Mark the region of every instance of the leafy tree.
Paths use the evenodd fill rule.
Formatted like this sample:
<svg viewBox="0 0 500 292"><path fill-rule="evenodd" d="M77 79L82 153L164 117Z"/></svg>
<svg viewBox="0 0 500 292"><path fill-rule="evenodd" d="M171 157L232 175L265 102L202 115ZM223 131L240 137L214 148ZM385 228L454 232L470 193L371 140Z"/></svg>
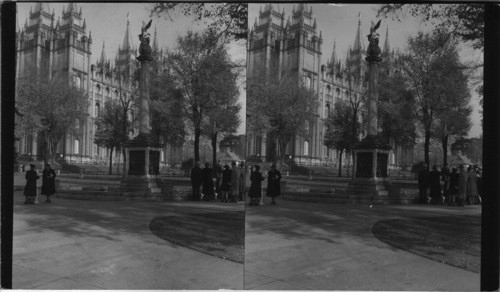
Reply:
<svg viewBox="0 0 500 292"><path fill-rule="evenodd" d="M339 167L338 176L342 176L342 154L346 151L350 151L352 145L354 145L357 140L357 132L352 133L352 124L357 123L356 129L360 129L359 121L354 116L352 112L353 110L349 103L345 101L338 100L335 104L333 109L333 113L328 116L325 122L326 130L323 143L327 148L339 150Z"/></svg>
<svg viewBox="0 0 500 292"><path fill-rule="evenodd" d="M417 36L408 38L408 52L400 57L401 65L399 68L406 81L406 86L414 98L416 114L419 123L422 127L424 134L424 143L425 163L429 166L429 149L432 130L437 118L445 112L449 110L449 106L462 99L464 92L468 92L467 85L467 76L460 72L462 67L459 61L456 45L456 43L443 41L447 36L440 31L436 31L432 34L419 32ZM437 46L438 43L445 43L445 46Z"/></svg>
<svg viewBox="0 0 500 292"><path fill-rule="evenodd" d="M39 134L39 141L42 141L45 164L49 161L54 161L54 156L60 141L68 134L77 136L81 135L82 128L86 120L88 105L88 96L82 88L78 88L69 80L68 76L62 74L57 74L50 79L48 78L48 74L35 69L29 70L26 76L19 78L16 84L16 106L19 113L16 117L16 126L18 135L25 134Z"/></svg>
<svg viewBox="0 0 500 292"><path fill-rule="evenodd" d="M159 17L163 16L171 21L175 20L175 14L179 12L186 16L194 17L194 21L207 25L209 29L216 31L216 39L223 37L227 39L233 39L238 40L247 38L248 20L248 3L205 3L201 2L197 3L174 3L162 2L154 4L151 10L151 16L155 15Z"/></svg>
<svg viewBox="0 0 500 292"><path fill-rule="evenodd" d="M116 147L117 150L121 148L126 137L124 137L122 127L124 123L123 118L121 105L115 101L109 101L105 103L104 108L100 111L96 121L97 129L94 138L94 143L99 146L104 147L110 150L109 173L111 176L112 172L112 165L113 151ZM125 124L130 128L131 121L125 120Z"/></svg>
<svg viewBox="0 0 500 292"><path fill-rule="evenodd" d="M388 17L390 16L399 20L406 15L409 14L414 17L419 18L423 21L437 25L438 29L446 31L446 40L451 37L457 37L466 42L471 42L474 49L484 49L484 5L480 4L472 3L444 4L420 4L382 4L378 10L378 16Z"/></svg>
<svg viewBox="0 0 500 292"><path fill-rule="evenodd" d="M217 41L217 37L215 30L209 30L203 34L190 31L184 36L179 37L175 51L169 53L169 65L172 70L172 75L176 85L182 94L183 98L183 103L190 123L194 131L194 148L195 160L200 160L199 150L200 138L207 114L214 111L219 107L224 105L223 99L227 98L224 87L229 86L223 82L224 75L220 73L225 71L220 68L228 68L235 65L229 63L227 57L227 49L223 42Z"/></svg>
<svg viewBox="0 0 500 292"><path fill-rule="evenodd" d="M271 141L271 147L274 144L278 146L278 154L282 161L285 150L290 140L297 135L309 136L309 125L312 125L317 117L318 104L318 100L317 96L313 90L305 87L302 77L296 72L284 72L280 74L275 74L282 69L275 67L267 68L261 64L257 66L252 75L247 78L247 113L248 117L247 124L247 131L253 134L259 134L268 133L267 139ZM270 157L271 160L276 161L276 157Z"/></svg>
<svg viewBox="0 0 500 292"><path fill-rule="evenodd" d="M174 80L170 74L164 73L153 77L151 82L150 103L150 110L152 130L152 134L155 139L169 145L175 146L182 145L185 139L186 134L185 117L185 112L183 108L183 98L182 93L176 86Z"/></svg>

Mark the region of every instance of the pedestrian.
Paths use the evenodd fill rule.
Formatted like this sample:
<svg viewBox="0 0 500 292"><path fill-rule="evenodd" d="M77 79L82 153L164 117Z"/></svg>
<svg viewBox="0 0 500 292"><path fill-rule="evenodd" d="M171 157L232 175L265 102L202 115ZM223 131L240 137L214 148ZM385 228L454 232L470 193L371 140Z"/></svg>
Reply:
<svg viewBox="0 0 500 292"><path fill-rule="evenodd" d="M441 178L443 182L443 195L449 200L448 196L450 183L450 171L449 164L446 163L443 167L441 171Z"/></svg>
<svg viewBox="0 0 500 292"><path fill-rule="evenodd" d="M246 167L244 162L242 160L240 163L240 182L239 187L240 185L239 196L239 200L242 201L246 201L246 193L245 195L246 187Z"/></svg>
<svg viewBox="0 0 500 292"><path fill-rule="evenodd" d="M265 179L260 171L260 167L259 165L255 165L254 169L252 172L250 177L251 183L249 190L250 203L248 204L251 206L258 206L261 198L262 192L262 187L261 185L263 180Z"/></svg>
<svg viewBox="0 0 500 292"><path fill-rule="evenodd" d="M469 165L467 175L468 173L467 188L467 203L468 205L479 203L478 198L477 179L477 175L474 171L472 166L470 166Z"/></svg>
<svg viewBox="0 0 500 292"><path fill-rule="evenodd" d="M200 162L196 160L194 168L191 171L191 183L193 191L193 195L192 197L194 201L200 201L201 199L200 189L201 183L201 176L202 170L200 167Z"/></svg>
<svg viewBox="0 0 500 292"><path fill-rule="evenodd" d="M465 169L465 165L460 165L459 170L460 170L459 177L459 190L458 194L459 206L463 207L466 197L467 193L467 189L468 175Z"/></svg>
<svg viewBox="0 0 500 292"><path fill-rule="evenodd" d="M232 165L231 184L231 196L230 201L233 202L237 202L237 198L239 194L240 188L240 178L241 174L240 169L235 161L234 161L230 164Z"/></svg>
<svg viewBox="0 0 500 292"><path fill-rule="evenodd" d="M271 197L272 199L271 203L272 205L276 205L276 203L275 198L281 195L280 180L281 182L281 173L276 169L276 165L273 163L271 167L271 169L268 173L268 186L266 192L266 196Z"/></svg>
<svg viewBox="0 0 500 292"><path fill-rule="evenodd" d="M232 172L229 166L229 165L226 164L222 173L222 180L220 189L221 191L221 197L220 201L222 202L226 202L227 204L228 200L229 194L231 190L231 178Z"/></svg>
<svg viewBox="0 0 500 292"><path fill-rule="evenodd" d="M35 199L37 194L37 180L40 178L35 169L35 165L34 164L30 164L30 170L27 171L25 175L26 183L24 191L25 200L24 204L34 204Z"/></svg>
<svg viewBox="0 0 500 292"><path fill-rule="evenodd" d="M482 171L478 166L474 166L474 169L477 175L477 185L478 195L479 203L482 204L481 196L483 195L482 178Z"/></svg>
<svg viewBox="0 0 500 292"><path fill-rule="evenodd" d="M429 172L426 164L423 164L421 169L418 174L418 183L419 187L420 203L422 204L426 204L428 203L427 194L427 190L429 187Z"/></svg>
<svg viewBox="0 0 500 292"><path fill-rule="evenodd" d="M213 174L213 170L209 162L205 162L205 166L202 170L201 175L202 188L203 196L203 200L208 201L212 200L214 197L214 191Z"/></svg>
<svg viewBox="0 0 500 292"><path fill-rule="evenodd" d="M458 202L459 184L459 173L457 172L457 168L452 168L452 171L450 175L450 183L448 193L449 201L448 199L448 204L451 206L456 206Z"/></svg>
<svg viewBox="0 0 500 292"><path fill-rule="evenodd" d="M42 174L42 183L41 194L46 196L46 203L51 203L50 196L56 193L55 185L55 181L56 175L55 171L51 168L50 164L46 164Z"/></svg>
<svg viewBox="0 0 500 292"><path fill-rule="evenodd" d="M429 181L430 191L431 203L434 204L442 203L441 190L440 180L441 178L441 174L436 165L432 166L432 170L429 174Z"/></svg>
<svg viewBox="0 0 500 292"><path fill-rule="evenodd" d="M221 195L221 191L220 186L222 178L222 171L223 173L222 163L220 159L215 163L214 168L215 187L215 194L216 198L219 198Z"/></svg>

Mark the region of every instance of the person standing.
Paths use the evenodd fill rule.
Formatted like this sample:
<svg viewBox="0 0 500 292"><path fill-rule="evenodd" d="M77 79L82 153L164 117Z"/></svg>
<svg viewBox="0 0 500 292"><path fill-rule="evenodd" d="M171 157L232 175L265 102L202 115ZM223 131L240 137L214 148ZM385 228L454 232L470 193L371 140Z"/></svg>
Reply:
<svg viewBox="0 0 500 292"><path fill-rule="evenodd" d="M231 180L232 172L229 166L229 165L226 164L222 173L222 180L220 189L222 194L221 198L221 202L228 202L228 197L231 190Z"/></svg>
<svg viewBox="0 0 500 292"><path fill-rule="evenodd" d="M194 167L191 171L191 183L193 191L193 200L196 201L200 201L201 197L200 190L201 182L201 178L202 168L201 170L199 161L196 161Z"/></svg>
<svg viewBox="0 0 500 292"><path fill-rule="evenodd" d="M459 184L459 173L458 173L456 168L453 168L451 173L450 176L450 183L448 193L449 201L448 199L448 204L451 206L456 206L458 200Z"/></svg>
<svg viewBox="0 0 500 292"><path fill-rule="evenodd" d="M422 204L426 204L428 203L427 196L427 190L429 187L429 172L426 164L423 164L422 169L419 171L418 176L419 193L420 197L420 203Z"/></svg>
<svg viewBox="0 0 500 292"><path fill-rule="evenodd" d="M449 201L448 194L449 196L450 177L450 171L449 164L445 164L441 171L441 176L443 183L443 194Z"/></svg>
<svg viewBox="0 0 500 292"><path fill-rule="evenodd" d="M281 173L276 169L276 165L273 163L271 167L271 169L268 173L268 186L266 192L266 196L271 197L272 199L271 203L272 205L276 205L276 203L275 198L281 195L280 180L281 182Z"/></svg>
<svg viewBox="0 0 500 292"><path fill-rule="evenodd" d="M37 194L37 180L40 178L35 169L35 165L34 164L30 164L30 170L27 171L25 175L26 183L24 191L25 200L24 204L34 204L35 199Z"/></svg>
<svg viewBox="0 0 500 292"><path fill-rule="evenodd" d="M50 164L46 164L42 174L42 185L41 194L46 196L46 203L51 203L50 196L56 193L55 185L55 181L56 175L55 171L51 168Z"/></svg>
<svg viewBox="0 0 500 292"><path fill-rule="evenodd" d="M243 161L241 161L240 164L240 182L239 187L240 185L239 196L239 200L242 201L246 201L246 193L245 195L246 187L246 167Z"/></svg>
<svg viewBox="0 0 500 292"><path fill-rule="evenodd" d="M441 174L436 165L432 166L432 170L429 175L430 194L431 198L431 203L434 204L442 203L441 191L441 187L440 183L441 179Z"/></svg>
<svg viewBox="0 0 500 292"><path fill-rule="evenodd" d="M206 162L204 167L201 172L201 180L202 184L203 200L208 201L212 200L214 197L214 190L213 175L213 171L209 162Z"/></svg>
<svg viewBox="0 0 500 292"><path fill-rule="evenodd" d="M257 206L259 205L259 201L261 197L262 191L262 187L261 185L263 180L265 179L260 171L260 166L255 164L254 171L253 170L250 177L251 183L249 190L250 203L248 204L251 206Z"/></svg>
<svg viewBox="0 0 500 292"><path fill-rule="evenodd" d="M223 170L221 161L220 158L214 166L214 170L215 186L215 194L216 198L220 198L218 197L221 196L221 188L220 190L222 177Z"/></svg>
<svg viewBox="0 0 500 292"><path fill-rule="evenodd" d="M476 200L478 202L477 176L476 172L474 171L472 166L470 166L469 165L467 175L468 173L467 188L467 205L476 204Z"/></svg>
<svg viewBox="0 0 500 292"><path fill-rule="evenodd" d="M467 193L467 189L468 175L465 169L464 165L460 165L459 170L460 168L459 179L459 190L458 194L459 206L464 206L464 204L466 197Z"/></svg>
<svg viewBox="0 0 500 292"><path fill-rule="evenodd" d="M237 198L239 194L240 188L240 178L241 174L240 170L235 161L234 161L230 164L232 165L231 182L231 202L237 202Z"/></svg>

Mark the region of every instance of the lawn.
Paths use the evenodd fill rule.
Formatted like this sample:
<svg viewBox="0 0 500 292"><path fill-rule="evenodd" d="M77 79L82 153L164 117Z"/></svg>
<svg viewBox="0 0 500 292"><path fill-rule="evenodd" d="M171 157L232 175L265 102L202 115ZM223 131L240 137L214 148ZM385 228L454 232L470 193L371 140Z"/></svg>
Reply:
<svg viewBox="0 0 500 292"><path fill-rule="evenodd" d="M425 217L408 220L397 219L380 221L375 224L372 229L373 234L380 240L386 243L404 250L444 263L470 271L479 273L480 269L481 233L481 221L480 214L476 216L456 216L434 217Z"/></svg>
<svg viewBox="0 0 500 292"><path fill-rule="evenodd" d="M244 211L227 211L225 212L210 212L165 216L153 218L149 225L151 232L157 236L170 242L198 251L224 259L240 263L244 262L244 242L245 226Z"/></svg>

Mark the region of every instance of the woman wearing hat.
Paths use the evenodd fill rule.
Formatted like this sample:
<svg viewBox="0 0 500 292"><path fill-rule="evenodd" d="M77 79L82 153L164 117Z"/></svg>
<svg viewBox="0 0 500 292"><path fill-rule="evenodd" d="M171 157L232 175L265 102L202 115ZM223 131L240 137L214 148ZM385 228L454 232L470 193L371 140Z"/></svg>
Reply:
<svg viewBox="0 0 500 292"><path fill-rule="evenodd" d="M54 170L50 167L50 164L46 164L42 174L42 185L41 194L46 196L46 203L51 203L50 196L54 194L56 192L55 187L55 182L56 174Z"/></svg>
<svg viewBox="0 0 500 292"><path fill-rule="evenodd" d="M35 170L35 166L34 164L30 164L30 170L27 171L25 176L26 182L27 180L24 191L25 200L25 204L33 204L37 194L37 181L40 177L39 176Z"/></svg>
<svg viewBox="0 0 500 292"><path fill-rule="evenodd" d="M275 198L279 196L280 196L281 192L280 184L281 178L282 177L280 172L276 169L276 165L272 163L271 169L268 173L268 185L266 193L266 197L267 196L272 198L271 205L276 205Z"/></svg>
<svg viewBox="0 0 500 292"><path fill-rule="evenodd" d="M228 164L224 165L224 169L222 172L222 181L221 186L220 188L222 193L221 202L226 202L227 204L228 200L229 194L231 190L231 178L232 172L229 166Z"/></svg>
<svg viewBox="0 0 500 292"><path fill-rule="evenodd" d="M260 167L259 165L255 165L254 169L255 169L251 174L250 181L251 179L251 185L249 191L250 202L249 205L251 206L255 206L259 205L259 201L261 197L262 183L263 180L265 179L260 171Z"/></svg>

